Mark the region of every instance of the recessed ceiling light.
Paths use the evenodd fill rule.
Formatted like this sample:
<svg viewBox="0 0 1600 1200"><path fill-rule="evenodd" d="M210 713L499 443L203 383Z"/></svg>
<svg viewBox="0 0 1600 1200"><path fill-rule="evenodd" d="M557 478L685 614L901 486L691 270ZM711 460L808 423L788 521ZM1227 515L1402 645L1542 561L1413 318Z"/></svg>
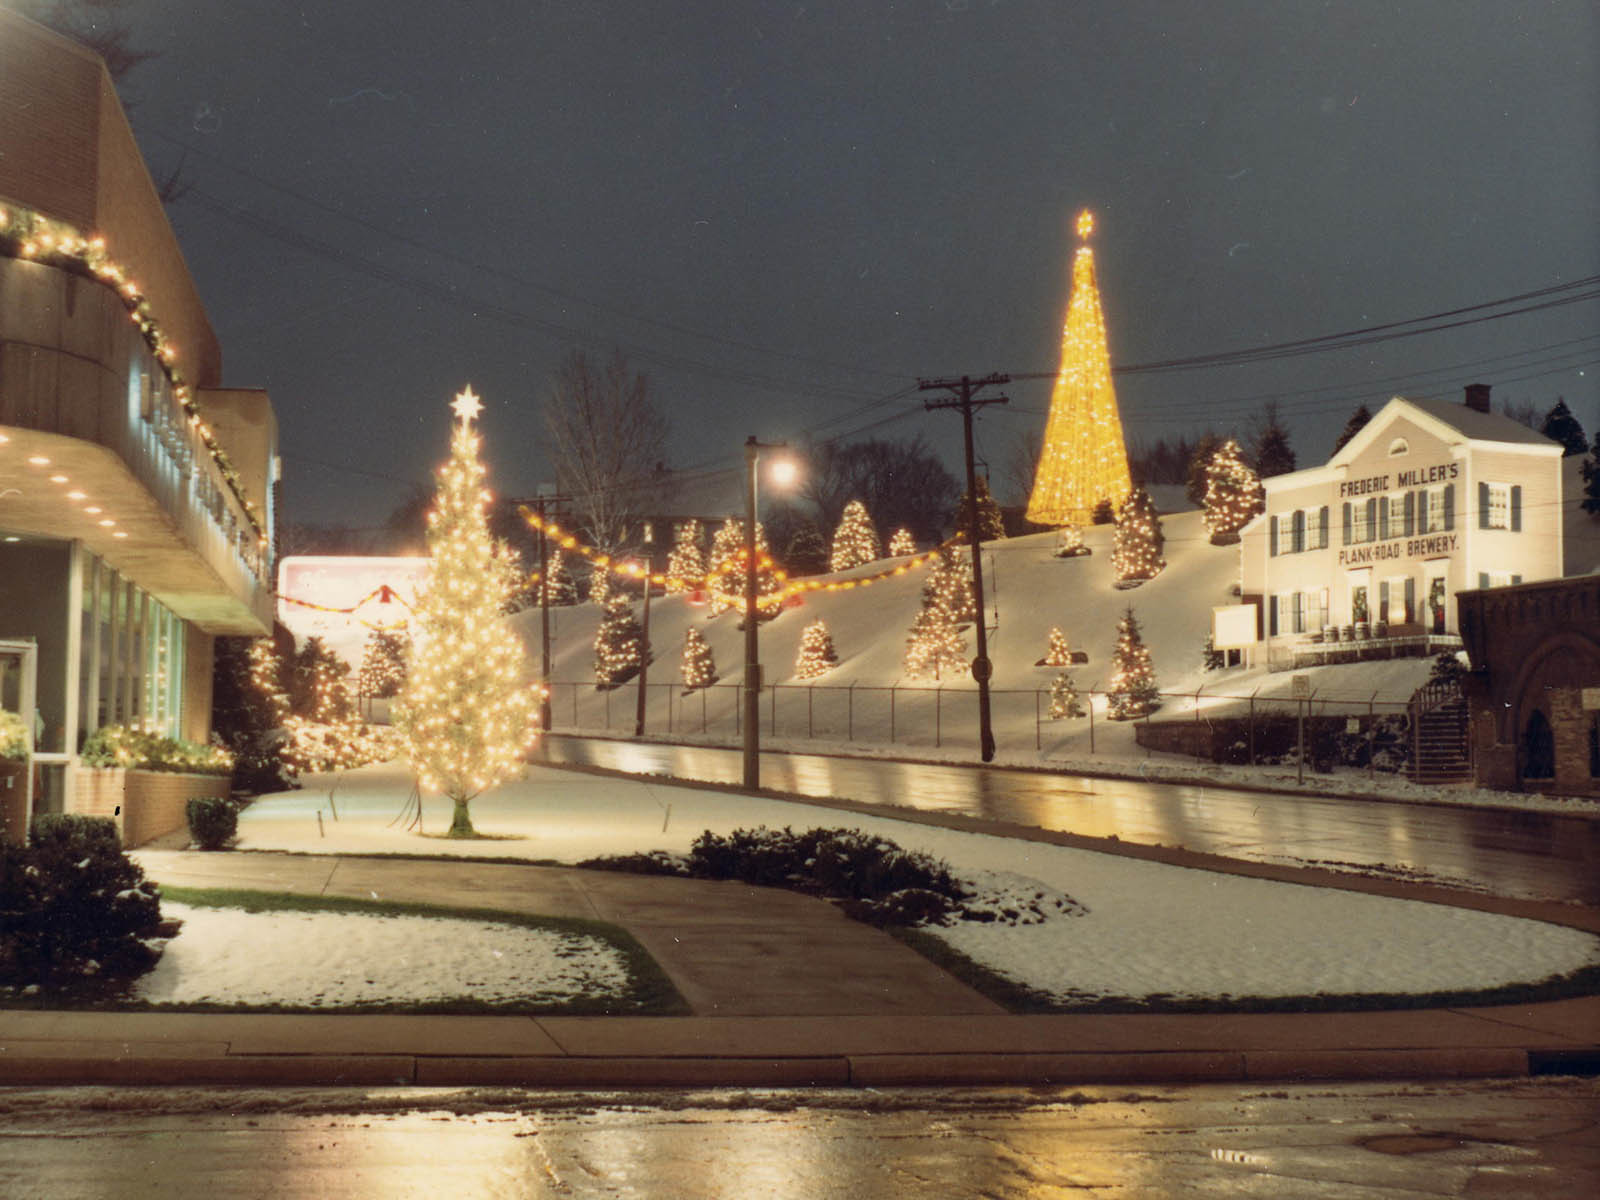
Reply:
<svg viewBox="0 0 1600 1200"><path fill-rule="evenodd" d="M111 527L115 525L115 520L110 518L103 518L98 523L103 527Z"/></svg>
<svg viewBox="0 0 1600 1200"><path fill-rule="evenodd" d="M86 499L86 493L80 490L74 490L66 494L68 498L75 501Z"/></svg>
<svg viewBox="0 0 1600 1200"><path fill-rule="evenodd" d="M117 530L111 535L115 538L125 538L128 536L127 531Z"/></svg>
<svg viewBox="0 0 1600 1200"><path fill-rule="evenodd" d="M7 543L16 543L20 541L20 537L13 535L7 535L3 540Z"/></svg>
<svg viewBox="0 0 1600 1200"><path fill-rule="evenodd" d="M59 484L64 484L70 481L67 475L61 474L55 474L50 477L51 482Z"/></svg>
<svg viewBox="0 0 1600 1200"><path fill-rule="evenodd" d="M86 506L84 510L87 513L92 515L101 513L104 510L99 506L90 505L92 506Z"/></svg>
<svg viewBox="0 0 1600 1200"><path fill-rule="evenodd" d="M46 466L50 465L51 460L47 457L39 455L29 456L27 460L30 464L40 466Z"/></svg>
<svg viewBox="0 0 1600 1200"><path fill-rule="evenodd" d="M10 440L9 436L0 433L0 444L7 444Z"/></svg>

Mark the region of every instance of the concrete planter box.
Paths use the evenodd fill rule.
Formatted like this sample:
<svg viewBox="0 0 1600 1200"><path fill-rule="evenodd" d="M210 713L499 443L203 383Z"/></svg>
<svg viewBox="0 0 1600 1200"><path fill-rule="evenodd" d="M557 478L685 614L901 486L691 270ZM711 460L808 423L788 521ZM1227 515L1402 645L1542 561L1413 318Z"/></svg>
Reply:
<svg viewBox="0 0 1600 1200"><path fill-rule="evenodd" d="M83 767L77 771L69 812L115 819L123 848L133 848L185 827L187 801L194 796L228 797L231 776L152 771L136 769Z"/></svg>

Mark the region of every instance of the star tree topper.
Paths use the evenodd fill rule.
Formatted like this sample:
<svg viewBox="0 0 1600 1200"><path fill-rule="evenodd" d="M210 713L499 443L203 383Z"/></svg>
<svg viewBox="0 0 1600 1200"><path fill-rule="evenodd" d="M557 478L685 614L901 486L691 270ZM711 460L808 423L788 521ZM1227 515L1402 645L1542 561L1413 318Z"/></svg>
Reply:
<svg viewBox="0 0 1600 1200"><path fill-rule="evenodd" d="M463 392L457 394L451 406L460 421L465 425L469 425L481 412L483 407L480 399L468 384Z"/></svg>

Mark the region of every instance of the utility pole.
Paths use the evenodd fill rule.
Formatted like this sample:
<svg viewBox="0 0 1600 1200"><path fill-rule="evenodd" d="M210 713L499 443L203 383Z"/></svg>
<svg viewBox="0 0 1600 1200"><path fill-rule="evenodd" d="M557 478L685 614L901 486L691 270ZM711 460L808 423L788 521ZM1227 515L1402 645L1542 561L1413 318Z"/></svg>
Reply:
<svg viewBox="0 0 1600 1200"><path fill-rule="evenodd" d="M540 522L538 530L539 591L541 614L541 683L540 724L541 732L548 733L551 727L552 715L550 696L550 643L547 547L545 528L547 521L547 505L557 506L571 501L572 497L558 494L540 494L529 502L536 508Z"/></svg>
<svg viewBox="0 0 1600 1200"><path fill-rule="evenodd" d="M975 397L974 392L987 386L1010 382L1010 376L996 373L975 380L966 375L956 379L918 380L919 391L944 391L952 393L949 399L925 401L925 410L960 408L963 418L965 465L967 484L967 518L969 550L971 555L976 621L977 654L971 665L972 674L978 685L981 761L993 761L996 747L992 729L989 685L993 666L988 656L981 548L981 532L978 515L974 445L972 425L973 410L991 404L1008 403L1008 396Z"/></svg>
<svg viewBox="0 0 1600 1200"><path fill-rule="evenodd" d="M645 729L647 696L647 672L652 653L649 634L654 542L652 522L646 521L643 528L644 558L642 640L636 704L636 720L635 737L642 737Z"/></svg>

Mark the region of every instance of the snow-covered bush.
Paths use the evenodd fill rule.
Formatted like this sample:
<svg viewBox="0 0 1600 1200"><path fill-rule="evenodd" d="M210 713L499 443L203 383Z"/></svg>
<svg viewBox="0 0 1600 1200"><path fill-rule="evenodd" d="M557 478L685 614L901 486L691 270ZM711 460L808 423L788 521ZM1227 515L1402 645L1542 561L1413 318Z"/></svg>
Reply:
<svg viewBox="0 0 1600 1200"><path fill-rule="evenodd" d="M157 956L141 939L152 936L160 919L158 888L145 880L142 868L121 851L114 822L106 818L53 814L35 818L26 847L0 846L0 985L53 987L90 978L119 979L138 974L149 967Z"/></svg>
<svg viewBox="0 0 1600 1200"><path fill-rule="evenodd" d="M118 767L199 774L229 775L233 765L233 756L227 749L214 745L201 745L132 726L108 725L99 728L86 739L82 752L82 760L87 765L98 767Z"/></svg>
<svg viewBox="0 0 1600 1200"><path fill-rule="evenodd" d="M192 839L204 850L221 850L237 833L237 809L228 799L217 797L204 796L190 798L186 804L186 818Z"/></svg>

